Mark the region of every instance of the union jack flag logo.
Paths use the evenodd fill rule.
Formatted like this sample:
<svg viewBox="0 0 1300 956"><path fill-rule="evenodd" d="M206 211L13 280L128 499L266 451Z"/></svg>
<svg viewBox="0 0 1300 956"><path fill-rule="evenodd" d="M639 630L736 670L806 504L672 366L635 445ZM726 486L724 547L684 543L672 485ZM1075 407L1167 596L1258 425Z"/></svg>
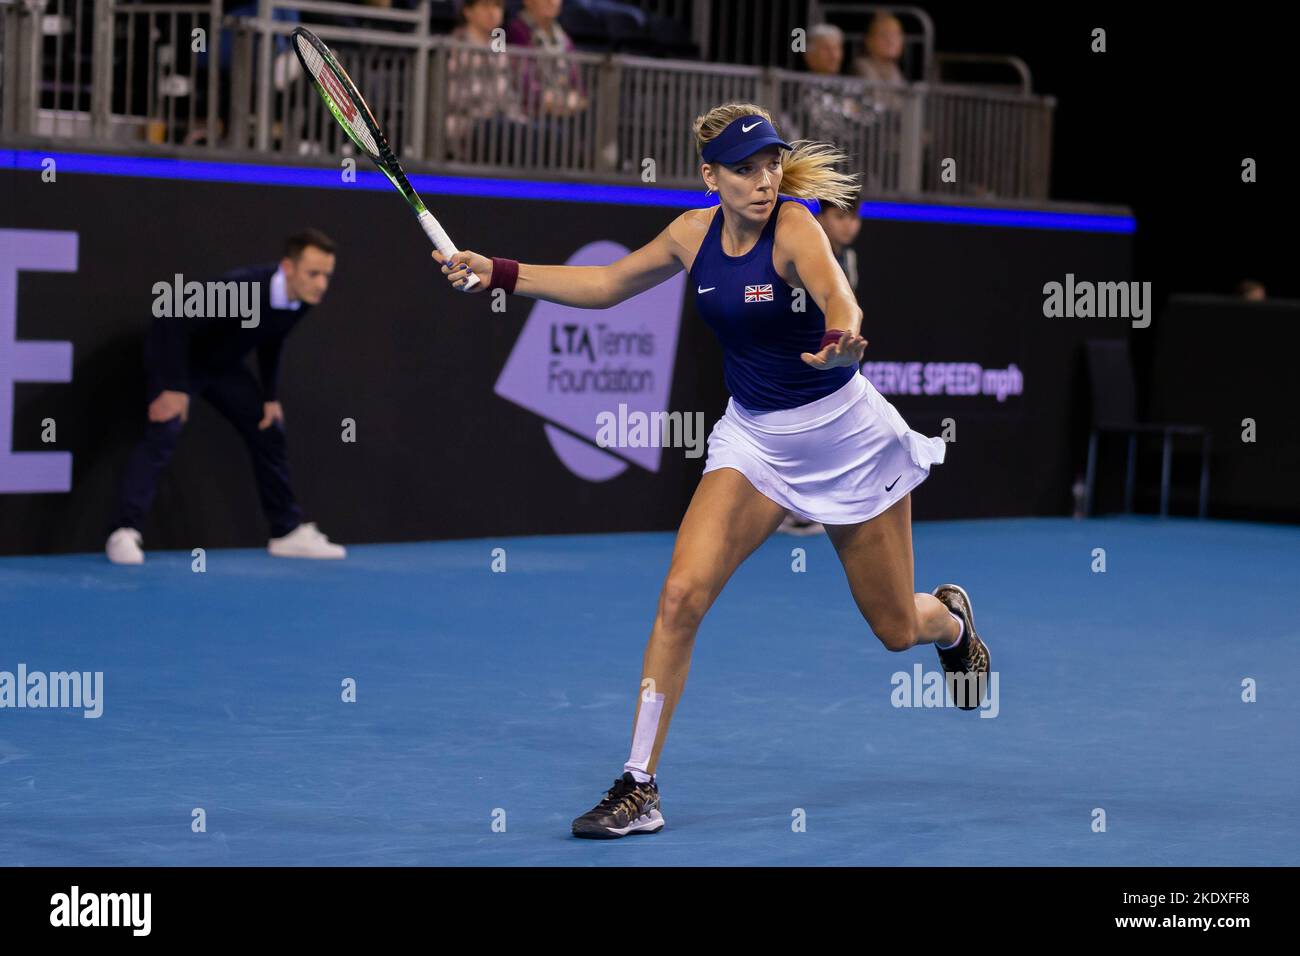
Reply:
<svg viewBox="0 0 1300 956"><path fill-rule="evenodd" d="M744 302L748 303L755 302L774 301L773 288L773 284L762 284L760 285L746 285L744 288Z"/></svg>

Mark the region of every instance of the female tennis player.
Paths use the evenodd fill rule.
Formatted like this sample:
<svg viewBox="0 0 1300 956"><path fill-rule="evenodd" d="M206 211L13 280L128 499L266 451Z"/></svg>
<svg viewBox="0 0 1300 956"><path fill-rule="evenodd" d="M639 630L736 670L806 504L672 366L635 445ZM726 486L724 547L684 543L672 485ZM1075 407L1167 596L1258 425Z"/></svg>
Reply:
<svg viewBox="0 0 1300 956"><path fill-rule="evenodd" d="M781 195L845 204L856 184L835 168L844 155L824 142L783 142L764 108L729 102L696 119L694 129L704 182L720 203L681 214L650 243L606 267L537 265L461 251L449 257L433 252L453 286L460 289L470 271L481 281L472 291L491 288L581 308L607 309L687 269L700 314L721 342L730 403L709 436L706 467L679 529L644 658L631 750L622 775L599 803L572 823L576 837L609 838L659 831L665 826L655 772L675 707L681 698L700 621L737 567L777 528L788 510L824 525L844 568L853 597L874 634L891 652L934 643L956 700L959 680L968 694L956 702L966 710L977 708L987 682L989 651L975 632L969 595L958 585L944 584L929 594L914 593L910 493L945 456L945 443L911 430L896 410L858 370L867 341L859 334L862 313L821 227L806 207Z"/></svg>

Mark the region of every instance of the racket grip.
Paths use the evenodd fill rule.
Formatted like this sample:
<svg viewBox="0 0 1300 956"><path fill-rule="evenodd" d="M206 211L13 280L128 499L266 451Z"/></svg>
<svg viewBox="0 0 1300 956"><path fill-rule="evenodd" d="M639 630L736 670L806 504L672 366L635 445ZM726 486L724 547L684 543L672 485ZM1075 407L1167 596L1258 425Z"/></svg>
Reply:
<svg viewBox="0 0 1300 956"><path fill-rule="evenodd" d="M418 213L418 219L423 229L433 244L444 256L449 257L455 254L459 251L451 241L447 234L432 214L426 210ZM472 288L479 283L479 278L471 271L461 291L465 291Z"/></svg>

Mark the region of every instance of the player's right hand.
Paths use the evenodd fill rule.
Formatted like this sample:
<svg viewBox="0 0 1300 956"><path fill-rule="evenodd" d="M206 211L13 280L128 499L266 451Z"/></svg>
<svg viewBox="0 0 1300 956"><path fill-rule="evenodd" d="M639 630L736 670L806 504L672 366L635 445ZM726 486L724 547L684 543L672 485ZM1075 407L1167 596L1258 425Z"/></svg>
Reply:
<svg viewBox="0 0 1300 956"><path fill-rule="evenodd" d="M473 293L480 292L487 288L492 272L492 260L468 250L460 250L448 259L439 250L434 249L431 254L442 266L442 271L456 289ZM462 289L471 270L479 281L472 289Z"/></svg>
<svg viewBox="0 0 1300 956"><path fill-rule="evenodd" d="M862 362L868 341L860 335L846 335L828 345L817 354L807 352L801 353L802 360L809 365L819 369L826 369L844 366L859 366Z"/></svg>
<svg viewBox="0 0 1300 956"><path fill-rule="evenodd" d="M187 421L189 395L183 392L164 390L151 402L148 408L148 417L150 422L169 422L179 416L182 422Z"/></svg>

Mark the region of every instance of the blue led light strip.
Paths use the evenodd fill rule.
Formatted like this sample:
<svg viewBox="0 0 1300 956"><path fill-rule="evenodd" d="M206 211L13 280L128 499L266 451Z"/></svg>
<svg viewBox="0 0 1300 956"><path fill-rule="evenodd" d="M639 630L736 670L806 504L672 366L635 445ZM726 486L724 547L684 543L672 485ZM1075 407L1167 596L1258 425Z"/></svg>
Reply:
<svg viewBox="0 0 1300 956"><path fill-rule="evenodd" d="M41 171L43 160L54 159L60 173L85 174L278 186L391 190L391 183L379 172L358 169L355 183L342 184L339 170L176 159L11 150L0 150L0 169ZM689 208L716 204L716 197L703 197L703 190L679 190L651 187L425 175L409 176L412 186L423 195L451 195L496 198ZM918 203L863 202L860 213L864 219L1131 234L1136 231L1136 222L1131 215L1075 213Z"/></svg>

